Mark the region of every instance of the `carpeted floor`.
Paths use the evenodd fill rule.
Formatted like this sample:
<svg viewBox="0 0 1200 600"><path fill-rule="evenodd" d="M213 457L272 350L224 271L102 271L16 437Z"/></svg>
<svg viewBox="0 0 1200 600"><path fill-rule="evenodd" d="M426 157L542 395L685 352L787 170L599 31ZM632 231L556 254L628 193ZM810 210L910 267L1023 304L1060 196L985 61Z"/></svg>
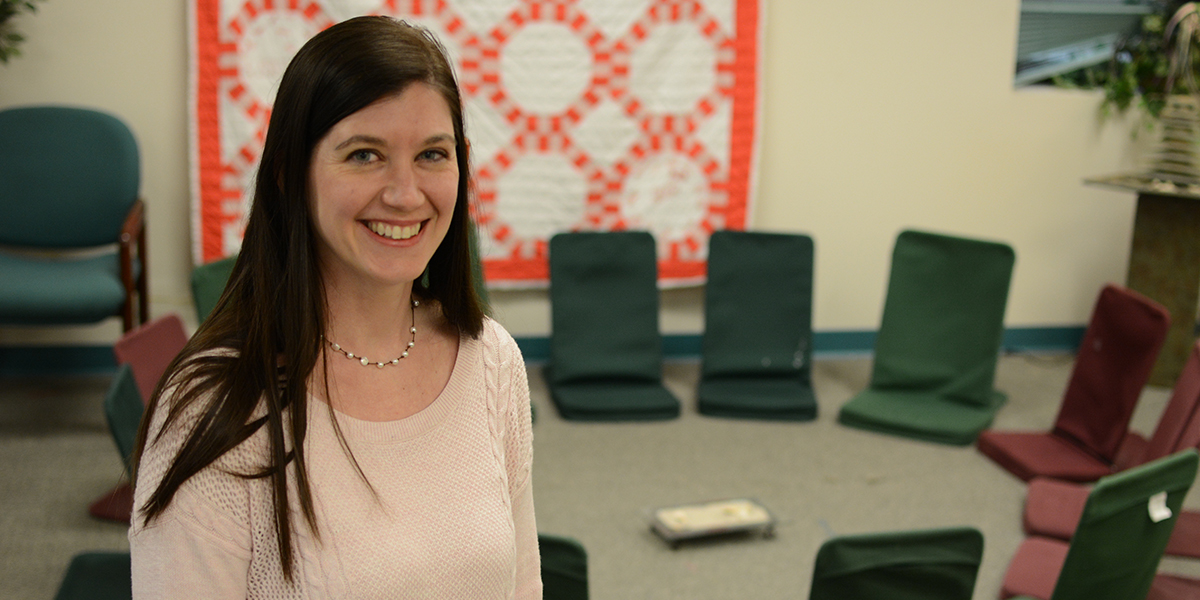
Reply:
<svg viewBox="0 0 1200 600"><path fill-rule="evenodd" d="M535 426L535 496L539 530L580 539L589 552L591 594L595 600L654 599L806 599L813 561L819 545L831 535L961 525L977 526L985 536L985 554L974 598L995 599L1008 561L1021 539L1020 514L1025 486L970 447L948 447L848 429L835 422L838 407L866 385L870 369L869 358L817 358L815 379L821 415L811 423L778 423L708 418L694 412L694 391L698 368L694 362L669 363L664 370L668 386L685 404L681 419L652 423L577 423L560 420L550 403L538 367L530 367L532 393L538 416ZM56 379L7 379L0 382L0 557L0 598L52 598L71 555L84 550L127 548L123 526L90 519L85 506L121 479L121 465L105 425L101 405L107 381L103 376ZM734 497L753 497L767 507L779 521L773 539L747 536L688 544L674 550L649 531L649 512L661 506ZM1011 397L994 424L1001 429L1047 429L1054 419L1071 366L1070 356L1018 355L1001 358L996 385ZM1152 432L1170 391L1148 387L1134 416L1133 429ZM1162 569L1200 577L1200 561L1167 559ZM1200 508L1200 494L1191 493L1186 505Z"/></svg>

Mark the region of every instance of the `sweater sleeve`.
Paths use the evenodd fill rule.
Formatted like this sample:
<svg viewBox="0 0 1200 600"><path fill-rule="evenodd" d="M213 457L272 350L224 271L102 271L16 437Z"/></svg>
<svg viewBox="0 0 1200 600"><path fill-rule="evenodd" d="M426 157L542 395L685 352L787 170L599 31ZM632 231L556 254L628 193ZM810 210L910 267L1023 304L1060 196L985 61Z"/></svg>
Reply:
<svg viewBox="0 0 1200 600"><path fill-rule="evenodd" d="M173 461L197 418L197 411L188 411L159 436L155 435L163 429L167 410L161 405L153 417L146 448L140 460L135 490L135 509L128 535L132 561L132 579L134 598L245 598L251 557L251 535L247 514L247 481L229 472L227 457L200 471L180 487L165 510L147 523L142 509Z"/></svg>
<svg viewBox="0 0 1200 600"><path fill-rule="evenodd" d="M505 334L505 358L501 363L507 366L507 384L508 398L503 399L506 410L505 438L504 443L512 506L516 548L516 600L540 600L542 596L542 584L540 576L540 558L534 509L532 478L532 429L529 387L524 361L519 349L511 338Z"/></svg>
<svg viewBox="0 0 1200 600"><path fill-rule="evenodd" d="M209 514L207 522L202 522L204 510L192 510L203 503L178 492L171 508L147 526L130 531L133 599L247 598L248 573L251 554L249 548L229 532L237 530L235 526L215 514Z"/></svg>

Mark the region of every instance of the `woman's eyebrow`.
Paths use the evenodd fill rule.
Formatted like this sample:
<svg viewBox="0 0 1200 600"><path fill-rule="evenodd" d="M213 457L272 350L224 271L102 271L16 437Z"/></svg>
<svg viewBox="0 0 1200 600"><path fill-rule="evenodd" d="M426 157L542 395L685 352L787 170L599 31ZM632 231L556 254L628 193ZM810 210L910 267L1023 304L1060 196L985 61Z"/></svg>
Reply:
<svg viewBox="0 0 1200 600"><path fill-rule="evenodd" d="M370 145L386 145L386 142L381 138L362 134L352 136L336 146L333 150L340 150L348 146L359 143L362 143Z"/></svg>
<svg viewBox="0 0 1200 600"><path fill-rule="evenodd" d="M446 133L441 134L437 134L425 139L424 145L429 145L441 143L448 143L453 144L455 143L455 139L454 135Z"/></svg>
<svg viewBox="0 0 1200 600"><path fill-rule="evenodd" d="M359 134L350 137L339 144L333 150L340 150L353 144L362 143L370 145L386 146L386 141L378 137L367 135ZM444 142L453 144L455 139L454 135L450 134L437 134L425 139L424 145L430 145Z"/></svg>

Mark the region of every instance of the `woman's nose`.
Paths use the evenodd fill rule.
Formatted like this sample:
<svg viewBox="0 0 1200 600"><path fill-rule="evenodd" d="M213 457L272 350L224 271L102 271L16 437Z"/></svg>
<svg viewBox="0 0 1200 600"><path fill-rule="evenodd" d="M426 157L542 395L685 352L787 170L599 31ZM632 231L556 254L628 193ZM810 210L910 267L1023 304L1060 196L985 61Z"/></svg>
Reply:
<svg viewBox="0 0 1200 600"><path fill-rule="evenodd" d="M419 205L422 201L421 194L418 184L416 174L411 165L403 164L393 164L388 171L387 181L382 193L382 201L387 205L402 209L410 209Z"/></svg>

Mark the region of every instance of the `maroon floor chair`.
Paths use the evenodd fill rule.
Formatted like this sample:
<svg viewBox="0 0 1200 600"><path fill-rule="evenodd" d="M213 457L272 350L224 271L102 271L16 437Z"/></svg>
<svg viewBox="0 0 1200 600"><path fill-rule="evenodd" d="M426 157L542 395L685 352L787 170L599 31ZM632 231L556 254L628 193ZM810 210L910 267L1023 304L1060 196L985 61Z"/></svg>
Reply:
<svg viewBox="0 0 1200 600"><path fill-rule="evenodd" d="M129 364L143 402L147 402L170 362L182 350L188 339L182 322L177 315L171 314L153 320L123 335L114 345L114 353L118 364ZM131 515L133 500L131 485L126 480L92 502L89 506L89 514L100 519L128 523Z"/></svg>
<svg viewBox="0 0 1200 600"><path fill-rule="evenodd" d="M1152 461L1187 448L1200 448L1200 343L1198 341L1185 365L1151 438L1147 440L1136 433L1131 433L1114 466L1119 471ZM1027 534L1063 539L1070 539L1081 514L1090 488L1083 485L1045 478L1036 478L1029 484L1024 513L1024 528ZM1184 511L1179 515L1165 554L1200 558L1200 512Z"/></svg>
<svg viewBox="0 0 1200 600"><path fill-rule="evenodd" d="M1077 355L1075 364L1053 428L1050 432L1015 432L988 430L982 432L977 441L978 450L1026 482L1038 476L1078 482L1090 482L1112 473L1118 450L1127 434L1129 421L1167 334L1169 315L1161 305L1131 290L1110 283L1101 290Z"/></svg>

